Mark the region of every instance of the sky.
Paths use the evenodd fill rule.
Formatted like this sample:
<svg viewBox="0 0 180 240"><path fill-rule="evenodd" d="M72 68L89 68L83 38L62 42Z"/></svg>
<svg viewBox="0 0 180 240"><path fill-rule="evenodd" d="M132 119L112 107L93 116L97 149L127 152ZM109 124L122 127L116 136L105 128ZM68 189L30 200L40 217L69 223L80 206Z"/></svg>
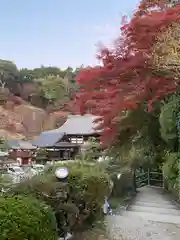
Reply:
<svg viewBox="0 0 180 240"><path fill-rule="evenodd" d="M83 65L93 65L97 63L96 56L99 42L107 45L113 42L118 36L120 32L121 17L125 15L130 16L137 6L139 0L89 0L6 0L1 2L1 16L0 27L1 31L0 46L0 59L4 59L14 61L19 68L29 68L40 67L40 65L49 66L56 66L63 69L69 66L74 68Z"/></svg>

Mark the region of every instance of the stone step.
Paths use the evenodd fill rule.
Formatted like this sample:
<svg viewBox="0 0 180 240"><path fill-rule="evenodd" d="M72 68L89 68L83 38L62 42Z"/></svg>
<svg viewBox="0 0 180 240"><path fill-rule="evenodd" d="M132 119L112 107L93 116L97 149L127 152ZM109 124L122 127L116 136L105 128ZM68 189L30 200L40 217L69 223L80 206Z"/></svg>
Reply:
<svg viewBox="0 0 180 240"><path fill-rule="evenodd" d="M174 204L170 202L164 203L151 202L145 201L147 202L143 201L138 201L140 200L136 201L133 205L137 206L141 206L154 207L162 208L171 209L178 209L178 207Z"/></svg>
<svg viewBox="0 0 180 240"><path fill-rule="evenodd" d="M178 224L179 226L180 222L180 216L168 215L164 214L160 214L140 212L127 211L120 214L123 214L121 215L130 219L132 219L134 217L138 217L147 221L157 222L166 223Z"/></svg>
<svg viewBox="0 0 180 240"><path fill-rule="evenodd" d="M168 197L169 197L169 194L167 192L163 192L159 190L158 192L158 190L152 191L146 191L148 190L144 191L142 189L138 191L138 195L139 194L144 197L144 196L155 197L156 197L156 196L161 198Z"/></svg>
<svg viewBox="0 0 180 240"><path fill-rule="evenodd" d="M167 194L160 194L159 192L159 194L155 192L154 195L152 192L149 196L148 192L147 194L138 193L136 197L136 200L139 201L146 201L144 202L148 201L162 203L167 203L171 202L171 197Z"/></svg>
<svg viewBox="0 0 180 240"><path fill-rule="evenodd" d="M163 214L167 215L180 216L180 211L176 209L171 209L161 208L155 207L139 206L133 205L129 207L128 211L141 212L148 213Z"/></svg>
<svg viewBox="0 0 180 240"><path fill-rule="evenodd" d="M163 204L169 204L173 202L169 199L159 198L158 197L154 198L148 198L148 195L146 198L142 197L137 197L134 199L134 203L135 201L140 202L138 201L148 203L150 202L152 203Z"/></svg>

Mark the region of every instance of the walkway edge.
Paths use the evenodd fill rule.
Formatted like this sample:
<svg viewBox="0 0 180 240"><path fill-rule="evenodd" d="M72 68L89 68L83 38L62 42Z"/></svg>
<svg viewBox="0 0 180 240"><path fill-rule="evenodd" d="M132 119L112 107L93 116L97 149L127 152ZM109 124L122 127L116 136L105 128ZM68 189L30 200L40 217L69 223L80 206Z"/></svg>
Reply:
<svg viewBox="0 0 180 240"><path fill-rule="evenodd" d="M125 211L129 211L128 210L130 206L131 204L132 206L132 203L135 199L138 193L137 191L131 198L125 206Z"/></svg>
<svg viewBox="0 0 180 240"><path fill-rule="evenodd" d="M173 203L179 208L180 208L180 204L173 194L166 189L164 187L163 190L167 193L168 193L171 198L170 200L173 202L171 203Z"/></svg>

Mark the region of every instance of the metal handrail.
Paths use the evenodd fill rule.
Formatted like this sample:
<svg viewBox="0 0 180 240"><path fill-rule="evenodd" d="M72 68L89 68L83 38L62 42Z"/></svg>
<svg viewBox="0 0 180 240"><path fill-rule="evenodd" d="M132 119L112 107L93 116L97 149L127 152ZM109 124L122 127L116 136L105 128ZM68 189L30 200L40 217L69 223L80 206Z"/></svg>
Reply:
<svg viewBox="0 0 180 240"><path fill-rule="evenodd" d="M158 179L150 178L150 180L155 180L156 181L163 182L163 178L162 180Z"/></svg>
<svg viewBox="0 0 180 240"><path fill-rule="evenodd" d="M155 174L162 175L163 177L163 173L157 172L150 172L150 174Z"/></svg>
<svg viewBox="0 0 180 240"><path fill-rule="evenodd" d="M148 181L148 178L144 179L143 179L139 181L136 182L139 183L143 182Z"/></svg>
<svg viewBox="0 0 180 240"><path fill-rule="evenodd" d="M147 173L143 173L143 174L136 176L136 178L142 178L144 175L145 177L149 175Z"/></svg>
<svg viewBox="0 0 180 240"><path fill-rule="evenodd" d="M144 185L152 185L152 182L159 184L162 184L164 188L164 180L163 173L159 172L151 172L150 173L149 168L147 172L139 173L136 177L136 184L141 186ZM157 179L156 177L157 175Z"/></svg>

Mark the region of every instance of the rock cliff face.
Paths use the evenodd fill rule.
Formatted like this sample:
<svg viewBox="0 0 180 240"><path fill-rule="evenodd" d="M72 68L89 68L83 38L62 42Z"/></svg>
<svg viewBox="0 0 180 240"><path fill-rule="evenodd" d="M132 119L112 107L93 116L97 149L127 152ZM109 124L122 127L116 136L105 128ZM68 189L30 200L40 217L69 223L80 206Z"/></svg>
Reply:
<svg viewBox="0 0 180 240"><path fill-rule="evenodd" d="M59 111L49 114L44 110L33 106L24 101L18 98L11 99L11 100L6 101L0 105L0 138L23 138L30 139L34 137L34 136L38 136L41 132L45 130L49 130L60 127L66 120L68 113L61 111Z"/></svg>
<svg viewBox="0 0 180 240"><path fill-rule="evenodd" d="M49 130L53 129L58 128L64 124L68 116L68 112L62 111L57 111L55 112L54 112L48 115L44 122L43 129L45 130Z"/></svg>
<svg viewBox="0 0 180 240"><path fill-rule="evenodd" d="M26 104L23 104L16 107L15 107L13 112L19 116L21 116L21 124L23 127L23 133L26 137L30 138L37 135L41 132L43 131L44 122L45 122L48 117L47 113L42 109ZM16 131L18 130L16 127Z"/></svg>

